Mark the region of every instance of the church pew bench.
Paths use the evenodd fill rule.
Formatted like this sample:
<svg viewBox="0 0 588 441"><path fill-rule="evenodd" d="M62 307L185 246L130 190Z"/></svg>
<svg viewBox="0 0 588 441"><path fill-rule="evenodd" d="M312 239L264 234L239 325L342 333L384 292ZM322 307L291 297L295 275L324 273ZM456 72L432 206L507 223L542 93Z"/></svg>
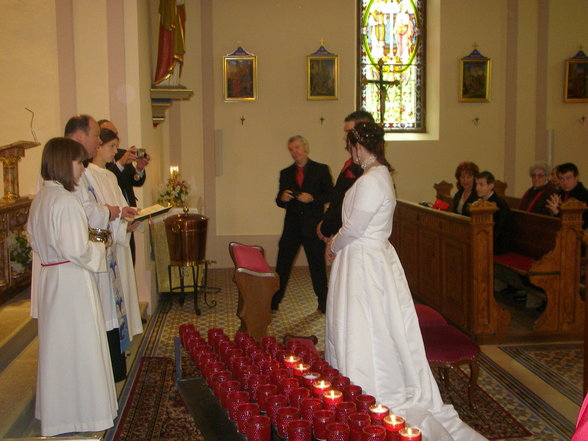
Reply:
<svg viewBox="0 0 588 441"><path fill-rule="evenodd" d="M271 301L274 294L279 289L279 276L271 270L265 259L263 247L245 245L232 241L229 245L229 252L235 266L234 281L238 290L238 300L237 315L241 321L239 331L246 332L258 342L267 335L267 328L271 322Z"/></svg>

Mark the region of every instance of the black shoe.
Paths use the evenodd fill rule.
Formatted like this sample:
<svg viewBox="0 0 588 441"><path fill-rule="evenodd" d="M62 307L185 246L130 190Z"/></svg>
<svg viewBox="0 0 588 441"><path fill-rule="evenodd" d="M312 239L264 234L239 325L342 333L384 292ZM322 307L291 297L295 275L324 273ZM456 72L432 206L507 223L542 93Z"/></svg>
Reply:
<svg viewBox="0 0 588 441"><path fill-rule="evenodd" d="M274 311L278 311L279 309L279 303L276 304L272 303L271 306L271 310Z"/></svg>
<svg viewBox="0 0 588 441"><path fill-rule="evenodd" d="M317 311L321 312L323 314L327 313L326 312L326 305L322 305L320 303L317 309Z"/></svg>

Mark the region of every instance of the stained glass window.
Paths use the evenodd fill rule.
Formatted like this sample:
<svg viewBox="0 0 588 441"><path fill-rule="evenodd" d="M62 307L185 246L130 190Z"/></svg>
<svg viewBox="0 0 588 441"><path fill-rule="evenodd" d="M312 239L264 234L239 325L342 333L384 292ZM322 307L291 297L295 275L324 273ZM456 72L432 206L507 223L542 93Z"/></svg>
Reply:
<svg viewBox="0 0 588 441"><path fill-rule="evenodd" d="M385 121L383 125L387 132L425 132L425 0L360 0L359 22L359 107L372 113L377 122Z"/></svg>

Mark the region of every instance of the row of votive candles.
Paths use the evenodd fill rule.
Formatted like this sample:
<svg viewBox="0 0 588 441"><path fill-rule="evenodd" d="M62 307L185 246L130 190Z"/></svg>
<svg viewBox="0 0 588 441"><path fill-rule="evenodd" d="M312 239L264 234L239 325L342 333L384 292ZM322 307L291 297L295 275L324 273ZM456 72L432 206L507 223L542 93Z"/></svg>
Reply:
<svg viewBox="0 0 588 441"><path fill-rule="evenodd" d="M235 421L239 432L247 436L248 441L271 441L271 425L276 428L277 435L290 441L311 441L314 433L314 439L332 441L422 441L422 435L420 429L408 427L403 418L393 415L387 407L377 402L373 396L364 394L360 386L351 384L350 379L342 375L321 358L313 345L305 345L303 339L291 339L285 347L273 337L264 337L260 345L246 333L238 332L232 341L221 328L208 329L206 341L191 323L180 326L180 339L231 420Z"/></svg>

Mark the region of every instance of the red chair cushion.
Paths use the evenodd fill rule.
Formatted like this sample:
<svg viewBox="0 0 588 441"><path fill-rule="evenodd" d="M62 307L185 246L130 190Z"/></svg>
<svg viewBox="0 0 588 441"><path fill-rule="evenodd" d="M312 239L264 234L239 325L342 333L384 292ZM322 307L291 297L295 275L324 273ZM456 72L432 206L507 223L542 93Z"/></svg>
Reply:
<svg viewBox="0 0 588 441"><path fill-rule="evenodd" d="M446 325L444 326L425 326L421 328L427 359L429 361L433 361L447 363L454 363L475 358L480 352L480 347L469 337L452 326Z"/></svg>
<svg viewBox="0 0 588 441"><path fill-rule="evenodd" d="M258 272L271 272L271 270L260 250L256 248L244 245L238 245L233 248L233 253L236 262L236 266Z"/></svg>
<svg viewBox="0 0 588 441"><path fill-rule="evenodd" d="M510 267L512 267L525 272L529 271L532 265L536 260L526 256L512 252L508 252L508 253L496 255L494 257L494 261Z"/></svg>
<svg viewBox="0 0 588 441"><path fill-rule="evenodd" d="M447 323L443 316L438 312L432 308L426 305L420 304L415 304L415 307L420 327L427 326L446 325Z"/></svg>

